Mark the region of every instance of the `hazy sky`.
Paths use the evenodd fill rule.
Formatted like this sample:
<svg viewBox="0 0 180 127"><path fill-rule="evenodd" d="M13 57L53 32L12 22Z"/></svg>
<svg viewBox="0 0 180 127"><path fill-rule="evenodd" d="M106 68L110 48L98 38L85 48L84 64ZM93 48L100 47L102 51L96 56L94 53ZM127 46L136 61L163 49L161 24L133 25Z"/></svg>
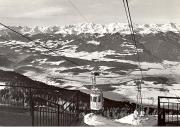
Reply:
<svg viewBox="0 0 180 127"><path fill-rule="evenodd" d="M29 26L40 25L54 25L75 24L81 22L89 22L105 24L115 22L120 22L124 23L127 22L126 19L124 10L122 0L0 0L0 22L10 25L25 25ZM129 0L131 13L132 13L132 18L134 23L169 23L171 22L180 23L180 0ZM72 5L69 1L72 1L77 8L78 8L80 12L87 20L84 19Z"/></svg>

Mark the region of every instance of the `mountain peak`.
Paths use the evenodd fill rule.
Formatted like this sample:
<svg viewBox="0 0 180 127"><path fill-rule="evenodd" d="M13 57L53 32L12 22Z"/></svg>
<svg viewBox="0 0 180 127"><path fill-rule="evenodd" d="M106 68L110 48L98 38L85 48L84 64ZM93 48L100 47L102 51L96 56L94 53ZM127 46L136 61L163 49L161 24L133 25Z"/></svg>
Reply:
<svg viewBox="0 0 180 127"><path fill-rule="evenodd" d="M82 22L84 23L72 24L74 25L56 26L36 26L31 28L29 27L23 26L25 27L20 27L12 26L12 28L24 34L28 34L32 35L40 33L44 33L61 34L75 34L88 33L92 34L97 33L99 34L112 33L131 34L130 33L129 27L127 23L121 23L117 22L104 25L100 24L96 24L91 22ZM135 32L141 34L146 34L162 32L166 32L171 31L177 33L179 33L180 31L180 25L178 25L174 23L170 23L166 24L133 24ZM0 30L4 30L1 28L0 26Z"/></svg>

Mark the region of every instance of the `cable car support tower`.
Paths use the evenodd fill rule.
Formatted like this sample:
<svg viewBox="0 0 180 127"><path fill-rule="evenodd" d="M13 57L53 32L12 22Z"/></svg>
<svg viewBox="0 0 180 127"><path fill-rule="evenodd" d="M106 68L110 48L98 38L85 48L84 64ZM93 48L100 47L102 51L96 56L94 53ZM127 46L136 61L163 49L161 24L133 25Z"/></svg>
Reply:
<svg viewBox="0 0 180 127"><path fill-rule="evenodd" d="M131 38L135 46L136 56L137 54L138 67L140 71L141 78L140 80L136 80L135 82L137 87L137 102L136 109L138 112L138 114L143 115L142 113L143 113L142 98L142 84L144 83L143 80L143 75L140 62L140 57L139 53L136 39L134 30L131 16L129 5L128 0L123 0L124 9L125 9L126 16L128 23L128 25L130 30L131 36Z"/></svg>

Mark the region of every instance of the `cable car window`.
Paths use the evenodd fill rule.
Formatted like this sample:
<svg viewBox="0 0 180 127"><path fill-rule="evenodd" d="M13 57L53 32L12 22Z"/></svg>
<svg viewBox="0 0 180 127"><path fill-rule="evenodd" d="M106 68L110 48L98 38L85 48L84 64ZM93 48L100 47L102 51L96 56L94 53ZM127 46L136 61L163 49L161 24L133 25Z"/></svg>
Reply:
<svg viewBox="0 0 180 127"><path fill-rule="evenodd" d="M93 97L93 102L96 102L97 101L97 97Z"/></svg>
<svg viewBox="0 0 180 127"><path fill-rule="evenodd" d="M93 97L91 96L90 96L90 100L91 102Z"/></svg>
<svg viewBox="0 0 180 127"><path fill-rule="evenodd" d="M101 102L101 97L98 97L98 102Z"/></svg>

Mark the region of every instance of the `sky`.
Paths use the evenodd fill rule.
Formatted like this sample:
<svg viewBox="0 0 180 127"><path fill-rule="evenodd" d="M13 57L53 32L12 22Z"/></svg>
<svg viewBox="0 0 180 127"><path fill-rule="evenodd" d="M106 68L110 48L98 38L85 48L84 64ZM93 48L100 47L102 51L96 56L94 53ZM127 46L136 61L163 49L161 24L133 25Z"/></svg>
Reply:
<svg viewBox="0 0 180 127"><path fill-rule="evenodd" d="M0 0L0 22L8 25L31 26L38 26L36 25L45 26L64 25L75 24L85 22L90 22L94 23L107 24L111 23L116 22L126 23L127 22L124 9L122 0ZM168 23L172 22L180 24L180 16L179 11L180 13L180 0L128 0L130 5L131 15L132 15L133 23L143 24L148 23Z"/></svg>

